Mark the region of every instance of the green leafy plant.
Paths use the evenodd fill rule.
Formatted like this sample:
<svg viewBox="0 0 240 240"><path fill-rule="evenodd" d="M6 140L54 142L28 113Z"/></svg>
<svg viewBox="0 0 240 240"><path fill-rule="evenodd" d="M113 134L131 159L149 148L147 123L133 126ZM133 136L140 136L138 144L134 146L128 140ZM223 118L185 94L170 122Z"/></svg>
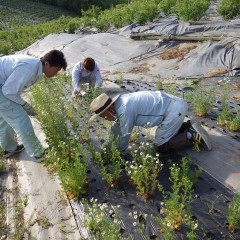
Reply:
<svg viewBox="0 0 240 240"><path fill-rule="evenodd" d="M49 145L57 149L59 141L65 141L66 137L70 135L70 129L68 128L66 118L64 114L69 107L66 103L65 99L63 97L63 85L65 81L65 75L60 75L55 81L51 81L48 79L44 78L36 84L31 88L31 102L37 112L37 118L41 124L41 126L46 135L46 140Z"/></svg>
<svg viewBox="0 0 240 240"><path fill-rule="evenodd" d="M85 226L94 237L95 239L99 240L103 239L108 240L116 239L121 240L130 239L128 238L122 237L122 236L119 230L120 228L120 222L118 214L119 208L121 206L118 206L113 209L109 209L106 203L101 204L97 202L97 199L91 199L89 204L85 201L84 200L85 213L83 217L83 222Z"/></svg>
<svg viewBox="0 0 240 240"><path fill-rule="evenodd" d="M239 109L236 115L233 119L233 120L229 122L229 129L233 131L240 131L240 111Z"/></svg>
<svg viewBox="0 0 240 240"><path fill-rule="evenodd" d="M120 84L123 83L124 79L124 77L122 73L120 74L119 74L116 80L115 81L115 82Z"/></svg>
<svg viewBox="0 0 240 240"><path fill-rule="evenodd" d="M215 98L214 89L205 89L201 86L198 86L200 87L196 89L191 96L191 102L193 106L194 109L194 113L198 116L202 116L202 117L206 116L208 112L211 108L214 102L215 102Z"/></svg>
<svg viewBox="0 0 240 240"><path fill-rule="evenodd" d="M230 232L234 232L240 225L240 193L236 193L233 197L232 201L229 204L227 210L227 214L228 228Z"/></svg>
<svg viewBox="0 0 240 240"><path fill-rule="evenodd" d="M91 88L87 91L87 92L85 96L84 97L84 101L89 102L87 103L91 103L93 99L100 95L102 93L102 89L100 88L95 89Z"/></svg>
<svg viewBox="0 0 240 240"><path fill-rule="evenodd" d="M0 160L0 173L3 171L4 167L4 161L2 160Z"/></svg>
<svg viewBox="0 0 240 240"><path fill-rule="evenodd" d="M175 13L182 19L185 21L193 20L197 20L204 15L208 8L210 3L210 0L197 0L199 1L191 0L179 0L181 1L176 1L175 9Z"/></svg>
<svg viewBox="0 0 240 240"><path fill-rule="evenodd" d="M130 141L131 143L135 143L139 138L141 132L139 128L135 127L134 128L132 132L131 135L129 142Z"/></svg>
<svg viewBox="0 0 240 240"><path fill-rule="evenodd" d="M162 80L160 75L157 76L156 85L156 89L159 90L163 90L163 85Z"/></svg>
<svg viewBox="0 0 240 240"><path fill-rule="evenodd" d="M162 192L164 200L161 204L162 207L161 212L164 217L164 222L173 230L180 230L183 224L189 221L190 211L190 205L192 200L193 188L193 182L189 174L188 175L189 169L188 158L184 157L186 158L182 158L182 162L180 166L177 164L173 164L170 168L170 176L169 180L172 182L171 191L166 193L161 185L159 185L159 190ZM195 177L197 178L198 176L196 173Z"/></svg>
<svg viewBox="0 0 240 240"><path fill-rule="evenodd" d="M142 143L137 150L136 150L132 153L133 157L133 159L130 163L126 161L126 171L128 175L137 189L137 193L144 198L145 201L149 199L154 193L155 189L157 188L158 182L157 178L160 171L162 167L162 165L159 159L159 154L157 153L151 148L149 143L148 142L146 143Z"/></svg>
<svg viewBox="0 0 240 240"><path fill-rule="evenodd" d="M49 170L58 172L63 187L70 197L81 197L86 191L87 178L86 174L87 160L87 156L83 144L89 140L89 134L86 134L84 119L79 119L78 114L80 115L82 111L77 107L77 103L68 97L71 91L67 88L70 78L65 75L60 75L53 82L47 79L43 79L31 89L31 101L37 111L37 117L46 136L46 140L50 147L44 157L44 162L48 167ZM81 123L81 128L79 127Z"/></svg>
<svg viewBox="0 0 240 240"><path fill-rule="evenodd" d="M7 211L6 207L6 203L3 201L1 201L0 204L0 235L1 239L5 239L3 238L7 237L7 236L9 229L10 231L9 226L7 226L6 217L6 211Z"/></svg>
<svg viewBox="0 0 240 240"><path fill-rule="evenodd" d="M177 0L164 0L160 1L160 2L158 6L160 9L161 10L165 13L170 14L168 13L173 13L174 11Z"/></svg>
<svg viewBox="0 0 240 240"><path fill-rule="evenodd" d="M4 166L5 166L4 162L5 160L3 156L3 152L1 148L0 149L0 173L4 170Z"/></svg>
<svg viewBox="0 0 240 240"><path fill-rule="evenodd" d="M223 16L224 19L231 19L238 15L240 12L240 2L237 0L221 0L220 4L217 10L219 15Z"/></svg>
<svg viewBox="0 0 240 240"><path fill-rule="evenodd" d="M221 111L218 113L217 122L218 125L225 126L229 125L229 123L232 119L232 114L230 112L230 108L226 101L228 96L229 89L229 85L228 84L230 80L227 78L223 78L225 79L221 80L221 83L223 87L223 90L221 98Z"/></svg>
<svg viewBox="0 0 240 240"><path fill-rule="evenodd" d="M121 156L120 152L117 147L116 143L114 140L110 140L106 146L104 147L102 152L96 152L92 144L91 149L91 150L93 158L97 164L97 165L100 170L101 175L104 180L106 181L107 185L108 188L112 188L117 186L122 170L123 160Z"/></svg>
<svg viewBox="0 0 240 240"><path fill-rule="evenodd" d="M170 223L166 223L165 220L159 217L154 217L154 218L159 224L158 232L159 231L161 235L161 236L163 239L164 240L176 240L176 237L173 232L171 227Z"/></svg>
<svg viewBox="0 0 240 240"><path fill-rule="evenodd" d="M208 211L210 214L214 214L216 211L215 207L218 201L218 200L222 195L223 194L218 194L220 195L217 195L213 201L211 203L208 209Z"/></svg>
<svg viewBox="0 0 240 240"><path fill-rule="evenodd" d="M232 116L230 112L230 108L228 104L224 101L222 101L221 111L218 113L217 122L218 125L225 126L229 125L230 122L232 118Z"/></svg>
<svg viewBox="0 0 240 240"><path fill-rule="evenodd" d="M5 163L5 159L3 155L3 151L1 147L0 148L0 174L4 169Z"/></svg>
<svg viewBox="0 0 240 240"><path fill-rule="evenodd" d="M75 197L82 197L85 192L86 192L87 180L87 153L82 146L81 147L78 146L76 141L75 144L70 144L68 145L72 147L71 148L66 146L66 148L61 150L61 157L60 159L65 163L58 171L61 182L61 184L66 192L67 192L68 196L72 198ZM63 154L64 154L67 159L65 161ZM79 153L81 153L81 157L80 155Z"/></svg>

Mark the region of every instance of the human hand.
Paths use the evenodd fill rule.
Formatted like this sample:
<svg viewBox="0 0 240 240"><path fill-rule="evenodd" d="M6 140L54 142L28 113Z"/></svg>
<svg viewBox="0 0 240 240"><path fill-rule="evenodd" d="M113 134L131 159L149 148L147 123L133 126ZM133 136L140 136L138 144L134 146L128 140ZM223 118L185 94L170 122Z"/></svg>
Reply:
<svg viewBox="0 0 240 240"><path fill-rule="evenodd" d="M76 98L83 97L87 94L85 93L87 92L81 91L74 90L72 93L72 98Z"/></svg>
<svg viewBox="0 0 240 240"><path fill-rule="evenodd" d="M28 103L26 101L24 105L22 105L23 109L27 112L27 114L31 116L35 116L36 114L35 109Z"/></svg>
<svg viewBox="0 0 240 240"><path fill-rule="evenodd" d="M81 96L84 97L87 93L84 91L80 91Z"/></svg>

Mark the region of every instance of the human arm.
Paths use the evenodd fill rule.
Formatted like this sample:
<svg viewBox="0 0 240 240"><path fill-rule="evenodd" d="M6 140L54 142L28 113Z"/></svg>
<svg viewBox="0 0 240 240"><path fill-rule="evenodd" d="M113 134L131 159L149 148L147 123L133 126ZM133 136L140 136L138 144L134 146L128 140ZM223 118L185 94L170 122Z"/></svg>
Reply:
<svg viewBox="0 0 240 240"><path fill-rule="evenodd" d="M111 125L111 134L116 138L118 145L118 147L121 152L122 153L126 152L126 151L128 147L130 137L134 126L134 121L131 112L127 111L129 112L122 113L119 117L118 115L118 121Z"/></svg>
<svg viewBox="0 0 240 240"><path fill-rule="evenodd" d="M79 92L80 92L81 88L79 82L79 77L81 73L82 69L82 63L80 62L78 63L74 66L74 67L72 71L72 85L74 89L74 91Z"/></svg>
<svg viewBox="0 0 240 240"><path fill-rule="evenodd" d="M97 64L96 64L94 69L95 79L96 77L95 89L96 89L102 86L102 82L103 82L100 70Z"/></svg>
<svg viewBox="0 0 240 240"><path fill-rule="evenodd" d="M34 76L35 72L27 63L21 63L19 66L15 67L15 68L11 75L8 77L6 81L2 87L2 91L5 97L6 97L14 102L18 104L23 105L25 102L21 97L20 95L26 87L27 87L33 84L36 80Z"/></svg>

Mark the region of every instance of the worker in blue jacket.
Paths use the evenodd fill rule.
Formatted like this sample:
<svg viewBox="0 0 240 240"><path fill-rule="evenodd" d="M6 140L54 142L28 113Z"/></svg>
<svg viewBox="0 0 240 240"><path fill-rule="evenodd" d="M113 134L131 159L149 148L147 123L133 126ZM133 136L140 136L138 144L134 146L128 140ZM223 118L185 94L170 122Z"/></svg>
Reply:
<svg viewBox="0 0 240 240"><path fill-rule="evenodd" d="M72 93L72 97L83 97L86 93L87 92L83 90L81 86L83 84L88 84L90 89L96 90L96 89L101 87L103 82L100 70L97 64L94 59L90 57L86 57L75 65L72 71L72 85L74 89Z"/></svg>
<svg viewBox="0 0 240 240"><path fill-rule="evenodd" d="M90 106L91 110L96 113L89 119L92 121L99 116L110 121L114 121L111 127L111 133L119 142L119 149L124 157L127 152L129 141L134 126L148 127L156 127L155 138L154 142L158 147L158 151L164 153L183 149L187 147L195 146L195 150L199 150L199 146L202 146L209 150L211 149L211 143L209 139L208 133L204 130L199 122L184 122L188 106L184 100L175 96L159 91L138 91L140 92L129 93L118 95L112 98L105 93L102 94L93 100Z"/></svg>

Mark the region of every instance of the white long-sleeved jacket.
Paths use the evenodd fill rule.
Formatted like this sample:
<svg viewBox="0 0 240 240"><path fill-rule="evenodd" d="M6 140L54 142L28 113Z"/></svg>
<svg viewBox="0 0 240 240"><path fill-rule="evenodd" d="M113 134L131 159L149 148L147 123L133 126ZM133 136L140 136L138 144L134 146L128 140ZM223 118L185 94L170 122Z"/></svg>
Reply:
<svg viewBox="0 0 240 240"><path fill-rule="evenodd" d="M37 58L26 55L10 55L8 56L4 56L0 58L0 86L5 97L19 104L23 105L25 102L20 96L23 91L27 88L33 84L42 76L43 72L42 62Z"/></svg>
<svg viewBox="0 0 240 240"><path fill-rule="evenodd" d="M117 116L117 122L113 123L111 128L111 132L119 142L119 147L121 152L123 152L127 149L132 131L135 126L150 127L159 126L164 119L165 114L173 96L159 91L138 91L140 92L130 93L124 94L119 97L115 103L115 108Z"/></svg>
<svg viewBox="0 0 240 240"><path fill-rule="evenodd" d="M87 72L84 68L81 61L74 66L74 67L72 71L72 85L75 90L79 92L81 89L80 84L87 83L89 83L89 79L91 78L95 78L96 82L95 83L94 90L102 85L102 77L98 66L95 62L95 66L93 71L91 72Z"/></svg>

